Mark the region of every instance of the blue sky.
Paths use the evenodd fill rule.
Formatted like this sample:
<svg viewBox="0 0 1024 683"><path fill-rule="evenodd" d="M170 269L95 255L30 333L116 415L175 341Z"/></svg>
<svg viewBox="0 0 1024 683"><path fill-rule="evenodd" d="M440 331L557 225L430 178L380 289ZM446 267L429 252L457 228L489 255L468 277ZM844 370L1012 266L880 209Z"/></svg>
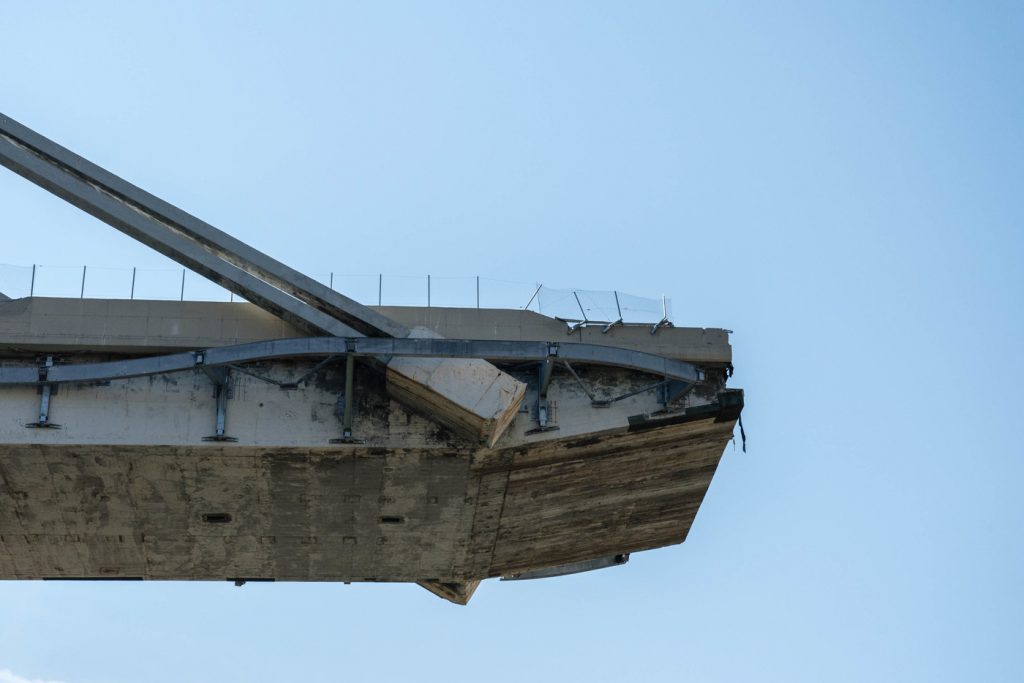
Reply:
<svg viewBox="0 0 1024 683"><path fill-rule="evenodd" d="M747 390L748 453L729 447L686 544L636 555L626 567L557 580L483 585L468 608L457 608L411 586L0 583L0 681L30 679L64 682L374 680L1013 681L1024 680L1024 517L1020 403L1024 234L1024 10L1018 3L628 3L404 4L110 3L10 3L4 8L0 110L130 180L306 272L464 275L673 297L676 324L734 329L735 385ZM0 173L0 263L165 268L166 260L9 172Z"/></svg>

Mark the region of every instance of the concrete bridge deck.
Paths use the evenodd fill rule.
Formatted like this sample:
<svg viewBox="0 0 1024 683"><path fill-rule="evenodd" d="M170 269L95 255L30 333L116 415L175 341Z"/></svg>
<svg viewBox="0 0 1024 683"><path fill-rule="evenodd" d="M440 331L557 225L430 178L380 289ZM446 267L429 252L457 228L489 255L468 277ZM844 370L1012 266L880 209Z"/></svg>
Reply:
<svg viewBox="0 0 1024 683"><path fill-rule="evenodd" d="M537 365L499 364L500 369L528 387L522 405L504 434L491 446L464 438L389 396L387 376L367 364L354 367L353 441L339 444L338 400L345 388L345 363L289 358L252 364L230 374L225 441L207 441L214 429L215 388L201 370L97 383L60 385L52 399L50 418L60 429L28 429L40 405L39 387L0 387L0 578L41 578L368 581L416 581L443 597L463 604L481 579L623 561L630 553L684 541L742 408L742 392L724 388L732 354L725 330L638 327L584 328L567 336L565 323L525 311L388 307L380 311L401 324L453 338L576 341L641 350L692 362L705 369L705 381L671 400L649 387L660 378L628 370L599 366L555 367L546 390L551 422L539 429ZM288 324L248 304L48 299L0 301L0 367L34 365L47 354L59 363L109 359L299 336Z"/></svg>
<svg viewBox="0 0 1024 683"><path fill-rule="evenodd" d="M481 579L539 577L622 564L632 552L683 541L742 408L742 391L724 388L732 366L726 331L619 327L577 329L571 337L560 322L520 311L368 308L116 175L0 113L0 165L261 308L243 304L32 299L12 301L0 295L0 578L415 581L446 599L465 605Z"/></svg>
<svg viewBox="0 0 1024 683"><path fill-rule="evenodd" d="M0 301L0 350L141 353L180 350L306 336L305 332L249 303L48 298L37 297ZM412 329L425 328L445 338L539 341L573 341L641 350L658 355L704 364L727 365L733 360L727 330L715 328L661 327L652 335L650 326L616 326L606 332L600 326L583 327L568 336L566 323L528 310L385 306L370 308Z"/></svg>

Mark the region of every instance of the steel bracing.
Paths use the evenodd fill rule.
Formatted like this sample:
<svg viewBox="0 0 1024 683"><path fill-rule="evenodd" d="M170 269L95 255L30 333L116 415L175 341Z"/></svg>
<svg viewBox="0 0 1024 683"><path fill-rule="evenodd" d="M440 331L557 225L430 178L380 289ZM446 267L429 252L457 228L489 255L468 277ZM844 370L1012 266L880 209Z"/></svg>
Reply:
<svg viewBox="0 0 1024 683"><path fill-rule="evenodd" d="M542 361L547 368L555 361L578 362L627 368L689 383L703 380L703 374L694 364L629 349L580 343L551 343L527 341L313 337L267 341L116 361L34 367L0 367L0 385L50 384L112 380L287 358L335 356L377 357L388 356L442 358L482 358L493 361L510 362Z"/></svg>

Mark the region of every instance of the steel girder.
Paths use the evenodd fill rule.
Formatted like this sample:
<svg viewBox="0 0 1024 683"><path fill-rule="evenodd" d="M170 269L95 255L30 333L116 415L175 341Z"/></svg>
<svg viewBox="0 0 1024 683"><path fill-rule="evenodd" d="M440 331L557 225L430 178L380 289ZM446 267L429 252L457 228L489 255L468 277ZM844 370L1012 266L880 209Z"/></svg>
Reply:
<svg viewBox="0 0 1024 683"><path fill-rule="evenodd" d="M556 360L621 367L694 384L703 379L703 372L691 363L628 349L582 343L519 341L470 340L422 338L311 337L267 341L116 361L36 367L0 367L0 386L50 384L112 380L277 359L342 355L370 357L393 356L439 358L481 358L493 361L514 362L539 361L545 363Z"/></svg>

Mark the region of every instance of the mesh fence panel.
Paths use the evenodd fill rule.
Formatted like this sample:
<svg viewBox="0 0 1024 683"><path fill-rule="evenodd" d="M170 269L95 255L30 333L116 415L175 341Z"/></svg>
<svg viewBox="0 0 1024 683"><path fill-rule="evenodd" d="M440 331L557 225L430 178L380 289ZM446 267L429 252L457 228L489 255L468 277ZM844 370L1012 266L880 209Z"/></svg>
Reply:
<svg viewBox="0 0 1024 683"><path fill-rule="evenodd" d="M667 316L670 300L662 298L646 298L618 292L618 299L623 321L627 323L651 323L658 322Z"/></svg>
<svg viewBox="0 0 1024 683"><path fill-rule="evenodd" d="M625 323L656 323L664 318L668 300L661 298L646 298L615 291L569 289L565 290L542 287L538 294L539 312L546 315L572 321L582 321L610 323L621 320Z"/></svg>
<svg viewBox="0 0 1024 683"><path fill-rule="evenodd" d="M609 290L555 289L536 284L470 276L457 277L327 273L311 276L317 281L365 305L461 307L527 309L572 322L610 323L621 320L625 323L656 323L669 315L669 302L662 298L646 298ZM179 269L86 267L52 266L38 265L34 267L0 264L0 292L11 298L38 296L74 298L81 296L91 298L208 301L243 301L227 290L190 271Z"/></svg>

